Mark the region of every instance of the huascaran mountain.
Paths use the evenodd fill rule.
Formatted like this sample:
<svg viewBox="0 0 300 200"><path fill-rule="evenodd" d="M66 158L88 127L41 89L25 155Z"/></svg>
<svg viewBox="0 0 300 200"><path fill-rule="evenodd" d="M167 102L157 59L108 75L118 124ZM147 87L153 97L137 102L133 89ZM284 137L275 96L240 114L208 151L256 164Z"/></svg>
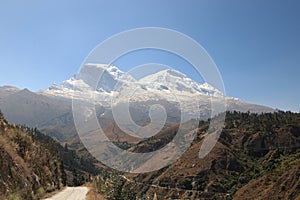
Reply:
<svg viewBox="0 0 300 200"><path fill-rule="evenodd" d="M122 84L127 84L121 89L138 89L140 90L135 92L147 92L155 94L161 98L167 98L170 96L163 91L171 92L174 95L186 96L186 100L192 96L199 95L204 95L216 97L222 95L219 91L208 84L209 83L200 84L187 77L187 76L178 71L170 69L163 70L153 74L151 74L139 80L136 80L128 73L123 72L115 66L110 66L103 64L96 64L88 63L82 68L80 72L69 79L70 80L63 81L61 85L54 84L48 89L41 92L43 94L54 96L62 97L67 99L74 98L82 100L86 100L86 94L94 92L97 96L111 96L113 92L116 92L117 88ZM97 74L102 73L102 75L99 81L98 80ZM138 100L133 98L133 101Z"/></svg>
<svg viewBox="0 0 300 200"><path fill-rule="evenodd" d="M123 72L115 66L109 66L105 64L98 64L88 63L83 67L79 73L58 85L54 84L47 89L36 92L32 92L26 89L22 90L10 87L0 87L0 107L9 122L20 124L25 124L31 127L36 127L56 139L62 142L70 141L76 137L77 133L74 125L72 111L72 99L79 101L89 101L94 98L97 110L97 114L101 121L105 122L104 127L110 133L110 127L114 127L114 121L111 112L111 107L112 97L115 104L121 104L124 99L122 95L127 94L130 96L130 113L135 123L142 125L149 123L149 109L152 104L161 104L165 107L168 116L166 128L172 126L180 121L180 112L183 111L192 116L198 117L194 109L195 100L201 103L199 107L201 114L201 118L206 119L210 117L211 109L211 101L220 102L219 97L223 97L222 93L207 83L201 84L191 79L179 71L168 69L147 76L139 80L135 80L130 74ZM235 110L245 112L249 111L258 113L267 112L274 112L272 108L244 102L238 99L230 97L225 97L227 102L227 109L231 111ZM95 76L98 72L104 74L99 81Z"/></svg>
<svg viewBox="0 0 300 200"><path fill-rule="evenodd" d="M103 64L97 64L89 63L84 65L80 72L64 82L60 85L55 84L45 90L40 91L39 93L48 96L68 100L76 99L82 101L90 101L92 97L94 101L105 107L110 105L112 98L119 97L124 97L119 95L120 93L125 91L129 93L134 91L130 97L130 102L135 102L160 101L164 100L172 102L176 102L180 101L187 105L193 103L195 99L199 99L202 107L210 103L210 101L218 101L218 97L224 97L224 94L212 86L207 83L201 84L191 79L186 75L178 71L171 69L166 69L146 76L139 80L136 80L128 73L123 72L115 66L111 66ZM275 110L267 107L244 102L236 98L230 97L226 97L227 107L231 110L259 112L271 112ZM122 102L122 98L116 100ZM97 76L102 74L101 78ZM188 107L183 109L188 109Z"/></svg>

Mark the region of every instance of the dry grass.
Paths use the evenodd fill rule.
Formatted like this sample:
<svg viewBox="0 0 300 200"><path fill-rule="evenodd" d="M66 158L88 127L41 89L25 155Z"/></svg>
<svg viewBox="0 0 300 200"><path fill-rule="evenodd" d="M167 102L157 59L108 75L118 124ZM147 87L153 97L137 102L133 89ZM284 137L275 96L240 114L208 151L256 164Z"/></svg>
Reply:
<svg viewBox="0 0 300 200"><path fill-rule="evenodd" d="M95 191L95 188L94 187L90 187L90 189L88 193L87 192L86 200L105 200L104 196Z"/></svg>
<svg viewBox="0 0 300 200"><path fill-rule="evenodd" d="M26 132L31 130L13 125L5 124L0 118L0 182L3 184L0 184L0 199L39 199L47 191L53 190L52 183L58 183L54 185L60 184L60 170L57 170L59 165L58 154L54 151L55 143L47 143L41 140L41 142L35 142L30 134L32 132Z"/></svg>
<svg viewBox="0 0 300 200"><path fill-rule="evenodd" d="M50 198L51 197L57 194L65 189L67 187L63 187L59 190L56 190L52 192L48 193L45 193L45 194L42 199Z"/></svg>
<svg viewBox="0 0 300 200"><path fill-rule="evenodd" d="M3 148L14 161L17 165L21 166L25 173L25 174L26 177L30 177L30 170L28 164L24 162L24 160L20 157L16 151L16 148L14 146L18 145L16 143L12 144L10 142L4 135L0 135L0 147ZM11 135L12 135L12 131L11 130L7 133Z"/></svg>

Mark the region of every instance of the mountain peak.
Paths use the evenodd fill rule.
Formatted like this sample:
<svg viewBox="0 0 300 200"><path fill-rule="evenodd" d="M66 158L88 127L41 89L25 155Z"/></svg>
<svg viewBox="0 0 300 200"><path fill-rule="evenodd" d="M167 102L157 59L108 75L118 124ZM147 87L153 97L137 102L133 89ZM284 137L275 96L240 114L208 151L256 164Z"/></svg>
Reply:
<svg viewBox="0 0 300 200"><path fill-rule="evenodd" d="M12 90L19 90L19 88L13 86L5 85L4 86L0 86L1 89Z"/></svg>
<svg viewBox="0 0 300 200"><path fill-rule="evenodd" d="M28 89L26 88L21 90L20 90L17 92L15 94L27 96L35 95L36 94L32 92Z"/></svg>
<svg viewBox="0 0 300 200"><path fill-rule="evenodd" d="M158 88L167 88L173 91L176 91L180 93L185 92L186 94L187 95L192 94L196 94L212 96L222 96L222 93L209 84L205 83L201 84L195 81L188 77L184 74L179 71L172 69L166 69L150 75L143 78L139 81L144 84L151 83L152 83L151 87Z"/></svg>
<svg viewBox="0 0 300 200"><path fill-rule="evenodd" d="M92 94L90 93L97 92L103 96L109 96L115 87L118 82L135 82L136 80L128 74L122 71L115 66L106 64L90 63L86 63L77 74L76 74L69 79L62 82L60 85L54 84L46 90L42 91L42 93L48 95L52 95L69 99L74 98L84 99L87 93Z"/></svg>
<svg viewBox="0 0 300 200"><path fill-rule="evenodd" d="M81 69L80 73L87 73L94 72L98 73L104 71L106 71L111 75L117 78L119 78L125 73L122 71L117 67L112 65L106 64L90 63L86 63L82 69ZM94 75L96 74L91 74Z"/></svg>
<svg viewBox="0 0 300 200"><path fill-rule="evenodd" d="M156 82L165 83L163 84L170 82L168 83L173 83L186 78L188 77L184 74L178 71L171 69L167 69L151 74L141 79L140 80L141 83L147 83Z"/></svg>
<svg viewBox="0 0 300 200"><path fill-rule="evenodd" d="M140 82L147 82L166 81L170 81L172 79L183 79L188 77L184 74L176 70L172 69L167 69L151 74L141 79Z"/></svg>
<svg viewBox="0 0 300 200"><path fill-rule="evenodd" d="M163 70L162 72L169 75L183 78L188 77L186 75L179 71L172 69L165 69L167 70Z"/></svg>

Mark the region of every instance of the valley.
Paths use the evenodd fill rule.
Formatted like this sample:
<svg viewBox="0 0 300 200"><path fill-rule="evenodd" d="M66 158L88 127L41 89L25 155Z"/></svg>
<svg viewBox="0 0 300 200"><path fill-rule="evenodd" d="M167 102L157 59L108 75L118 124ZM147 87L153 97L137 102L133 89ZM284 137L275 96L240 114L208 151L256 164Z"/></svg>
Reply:
<svg viewBox="0 0 300 200"><path fill-rule="evenodd" d="M8 199L20 198L25 199L38 199L50 192L66 187L64 191L52 198L56 199L75 198L82 199L90 189L94 196L98 195L107 199L153 199L154 195L158 199L245 199L266 198L270 196L285 199L295 199L300 195L299 180L300 114L280 111L264 106L248 103L232 97L227 97L208 84L199 84L177 71L167 70L151 75L140 80L136 80L112 65L88 64L82 71L60 85L53 85L48 89L36 92L9 86L0 87L0 108L5 116L1 115L1 167L0 186L1 198ZM86 148L74 122L74 102L88 105L90 101L94 101L96 119L110 142L126 152L137 153L155 152L166 147L176 136L180 127L190 127L182 135L186 137L196 134L191 145L183 155L162 169L151 170L158 162L149 161L139 167L150 171L138 174L121 172L113 169L97 160L91 152L102 150L104 144L98 143L97 129L87 135L87 139L96 145ZM210 153L205 158L199 158L199 151L207 134L211 120L216 116L211 116L212 110L210 100L220 105L222 98L226 100L227 111L224 127L216 144ZM151 133L156 132L156 126L151 126L136 135L127 133L135 126L144 127L151 124L150 107L158 104L164 107L167 117L162 129L152 136ZM91 75L101 72L105 74L95 89L89 81ZM164 156L157 154L152 156L158 161L171 159L181 147L180 142L173 152ZM131 90L135 91L128 104L120 96L124 91L119 88L128 87L125 91ZM123 110L128 109L132 121L128 121L122 112L117 120L113 113L116 108ZM194 109L194 99L199 99L198 111ZM88 109L80 114L88 116L92 113ZM80 188L84 184L89 184L89 189ZM185 122L180 118L183 113L186 117ZM193 124L198 120L197 126L193 128ZM149 84L152 80L156 84ZM87 121L85 126L90 126ZM147 137L141 137L144 133Z"/></svg>

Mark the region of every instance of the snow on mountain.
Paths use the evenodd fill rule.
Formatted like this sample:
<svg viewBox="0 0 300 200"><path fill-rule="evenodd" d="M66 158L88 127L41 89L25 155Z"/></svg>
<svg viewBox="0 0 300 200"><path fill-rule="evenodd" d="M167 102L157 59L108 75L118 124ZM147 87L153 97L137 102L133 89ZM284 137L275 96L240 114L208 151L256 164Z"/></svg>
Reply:
<svg viewBox="0 0 300 200"><path fill-rule="evenodd" d="M116 67L103 64L97 64L87 63L81 70L76 76L75 74L75 79L84 81L87 84L92 87L97 86L96 88L92 88L100 92L104 91L109 93L113 91L115 86L118 82L135 82L134 78L123 72ZM100 77L101 74L101 77L99 81L97 77Z"/></svg>
<svg viewBox="0 0 300 200"><path fill-rule="evenodd" d="M66 99L70 99L74 98L80 100L88 100L95 97L96 101L103 102L110 102L111 99L115 94L114 98L122 97L126 96L131 95L131 101L161 100L160 99L168 100L172 99L189 100L194 96L203 96L204 98L211 97L219 97L223 95L222 93L208 84L209 83L200 84L187 77L186 75L178 71L169 69L158 72L147 76L138 81L127 73L123 72L116 67L103 64L98 64L88 63L82 68L80 72L68 80L64 81L59 85L54 84L48 89L41 92L42 94ZM117 99L122 102L122 98ZM101 76L100 80L97 78Z"/></svg>
<svg viewBox="0 0 300 200"><path fill-rule="evenodd" d="M129 82L133 82L137 81L134 78L118 69L117 67L104 64L99 64L87 63L80 71L80 72L69 79L65 81L63 81L61 85L54 84L46 90L41 91L42 94L49 96L61 98L69 100L73 98L84 101L96 97L97 100L102 102L104 101L108 101L117 83ZM97 78L101 76L100 80Z"/></svg>
<svg viewBox="0 0 300 200"><path fill-rule="evenodd" d="M166 112L167 120L167 126L178 123L182 120L189 119L186 116L197 118L200 112L200 119L205 119L209 118L215 107L211 104L219 105L223 105L224 101L224 97L222 93L207 83L201 84L194 81L179 71L171 70L164 70L147 76L138 81L128 74L120 70L116 67L102 64L86 64L79 73L58 85L54 84L47 89L36 93L11 87L0 87L0 108L10 121L19 124L26 124L40 128L50 135L63 140L70 138L76 133L73 117L71 102L73 98L82 102L77 103L96 101L95 107L96 111L105 130L110 130L115 120L111 108L120 108L118 112L123 121L121 121L126 127L131 129L132 125L127 119L126 112L120 112L129 108L130 114L135 123L142 126L152 121L149 117L150 112L153 105L162 105ZM257 112L273 112L273 109L263 106L247 103L231 97L226 97L228 111L229 110ZM87 116L92 113L89 106L85 106L83 111ZM98 80L100 73L104 75ZM129 106L126 104L130 100Z"/></svg>
<svg viewBox="0 0 300 200"><path fill-rule="evenodd" d="M209 83L200 84L193 80L188 77L180 72L175 70L167 69L148 76L141 79L139 82L146 85L151 88L158 90L169 90L178 93L185 93L201 95L205 95L217 97L218 96L222 96L222 93L208 84Z"/></svg>
<svg viewBox="0 0 300 200"><path fill-rule="evenodd" d="M63 81L61 85L54 84L46 90L41 91L40 93L56 99L58 98L67 101L74 99L82 101L95 101L95 103L105 108L110 108L112 103L115 105L126 102L142 102L142 106L150 104L153 102L169 102L182 110L192 115L196 113L195 108L195 102L203 112L202 115L208 115L213 110L212 105L212 101L216 105L218 104L223 105L226 98L228 110L233 110L259 112L271 112L273 109L252 104L246 103L236 98L228 97L212 86L207 83L201 84L191 79L181 72L171 69L163 70L145 77L138 81L133 78L130 74L123 72L115 66L111 66L104 64L98 64L88 63L81 69L79 73L67 80Z"/></svg>

